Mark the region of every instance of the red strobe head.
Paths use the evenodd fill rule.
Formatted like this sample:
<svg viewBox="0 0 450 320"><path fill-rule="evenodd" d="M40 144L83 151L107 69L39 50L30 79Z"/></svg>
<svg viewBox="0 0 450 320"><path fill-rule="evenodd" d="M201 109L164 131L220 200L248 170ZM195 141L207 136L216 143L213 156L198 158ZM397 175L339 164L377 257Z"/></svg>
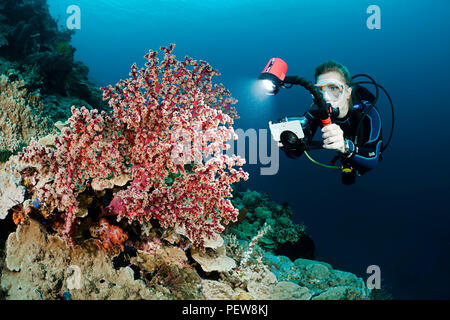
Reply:
<svg viewBox="0 0 450 320"><path fill-rule="evenodd" d="M261 73L258 78L262 81L262 86L264 89L266 94L270 95L274 95L278 92L280 87L286 76L287 68L287 64L282 59L278 58L271 58Z"/></svg>

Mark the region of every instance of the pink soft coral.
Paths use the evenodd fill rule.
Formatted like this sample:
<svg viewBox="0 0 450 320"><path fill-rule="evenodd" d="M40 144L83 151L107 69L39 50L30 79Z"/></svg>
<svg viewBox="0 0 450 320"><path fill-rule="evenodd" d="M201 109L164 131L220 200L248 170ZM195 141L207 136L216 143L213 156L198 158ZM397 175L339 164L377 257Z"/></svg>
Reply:
<svg viewBox="0 0 450 320"><path fill-rule="evenodd" d="M248 173L233 167L244 165L244 160L236 156L230 157L222 153L229 147L225 141L238 138L232 129L233 118L237 118L236 111L232 106L236 102L222 84L212 86L211 78L220 74L204 61L195 61L188 57L182 62L176 60L173 54L174 44L167 48L163 47L164 59L160 62L153 50L147 54L145 68L139 70L133 65L128 79L120 81L117 85L104 88L104 96L113 110L111 114L72 108L72 116L69 120L70 128L63 129L61 136L56 139L55 148L47 148L33 142L20 157L23 161L37 163L41 179L48 178L38 191L39 199L63 214L65 221L62 236L69 238L78 208L77 197L94 178L109 178L124 174L131 175L131 182L126 189L117 192L107 209L109 214L116 214L118 219L127 218L130 223L137 219L140 223L155 217L163 227L183 226L193 244L203 246L203 236L210 236L214 232L221 232L228 221L235 221L238 213L231 203L231 184L248 177Z"/></svg>
<svg viewBox="0 0 450 320"><path fill-rule="evenodd" d="M119 227L111 224L105 218L101 218L98 224L91 227L90 232L93 237L98 239L94 243L99 247L107 251L110 251L116 253L118 250L123 251L123 243L128 239L128 235Z"/></svg>

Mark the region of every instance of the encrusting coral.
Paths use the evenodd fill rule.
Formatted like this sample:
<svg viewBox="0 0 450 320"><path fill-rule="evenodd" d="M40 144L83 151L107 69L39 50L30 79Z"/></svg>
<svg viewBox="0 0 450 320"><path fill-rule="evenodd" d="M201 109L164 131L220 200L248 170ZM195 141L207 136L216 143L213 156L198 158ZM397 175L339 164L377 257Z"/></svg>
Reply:
<svg viewBox="0 0 450 320"><path fill-rule="evenodd" d="M8 210L15 206L20 205L24 201L25 193L25 188L21 184L21 177L14 173L15 170L10 167L6 170L0 171L0 220L5 218L8 214Z"/></svg>
<svg viewBox="0 0 450 320"><path fill-rule="evenodd" d="M112 264L110 255L103 250L98 250L91 239L84 244L70 251L59 237L47 234L44 226L33 220L30 220L18 226L17 230L9 235L6 244L6 259L0 284L0 290L5 290L8 299L89 299L243 299L247 300L286 299L306 300L311 299L367 299L370 292L365 286L363 280L350 273L332 269L327 263L303 259L292 262L285 257L271 256L272 265L268 264L261 256L241 268L219 271L219 279L213 279L207 274L201 273L182 248L165 243L163 238L152 253L127 247L126 251L115 257ZM280 274L287 267L292 274L290 281Z"/></svg>
<svg viewBox="0 0 450 320"><path fill-rule="evenodd" d="M44 136L49 132L48 127L48 119L42 113L44 108L39 94L29 94L23 80L19 79L12 81L7 76L2 74L0 77L0 150L5 150L13 153L17 151L21 145L25 145L29 143L32 137L39 137Z"/></svg>
<svg viewBox="0 0 450 320"><path fill-rule="evenodd" d="M251 240L258 234L265 224L271 227L259 240L259 245L266 250L274 251L286 242L295 243L301 240L305 233L306 227L302 224L294 224L292 220L292 214L291 210L286 203L282 205L278 204L271 200L267 194L262 194L256 191L244 191L240 190L236 187L233 191L233 197L232 201L234 206L239 209L242 214L240 223L236 224L231 224L226 231L227 234L234 234L240 239L247 240Z"/></svg>

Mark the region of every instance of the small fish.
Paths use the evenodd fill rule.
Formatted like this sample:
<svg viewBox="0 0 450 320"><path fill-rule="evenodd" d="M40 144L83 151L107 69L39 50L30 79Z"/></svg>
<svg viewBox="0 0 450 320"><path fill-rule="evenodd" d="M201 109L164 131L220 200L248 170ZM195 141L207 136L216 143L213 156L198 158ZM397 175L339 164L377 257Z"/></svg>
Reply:
<svg viewBox="0 0 450 320"><path fill-rule="evenodd" d="M37 197L36 200L32 203L36 208L39 207L40 203L39 199Z"/></svg>

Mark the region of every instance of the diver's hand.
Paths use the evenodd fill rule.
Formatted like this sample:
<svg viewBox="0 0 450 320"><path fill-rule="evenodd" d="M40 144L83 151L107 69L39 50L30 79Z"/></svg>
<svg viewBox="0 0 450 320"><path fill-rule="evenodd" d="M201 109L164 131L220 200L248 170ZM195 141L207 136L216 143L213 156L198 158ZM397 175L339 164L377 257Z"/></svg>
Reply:
<svg viewBox="0 0 450 320"><path fill-rule="evenodd" d="M343 133L343 130L336 124L331 124L322 128L322 138L324 139L324 143L323 148L327 149L336 150L344 154L346 150L345 145L345 141Z"/></svg>

